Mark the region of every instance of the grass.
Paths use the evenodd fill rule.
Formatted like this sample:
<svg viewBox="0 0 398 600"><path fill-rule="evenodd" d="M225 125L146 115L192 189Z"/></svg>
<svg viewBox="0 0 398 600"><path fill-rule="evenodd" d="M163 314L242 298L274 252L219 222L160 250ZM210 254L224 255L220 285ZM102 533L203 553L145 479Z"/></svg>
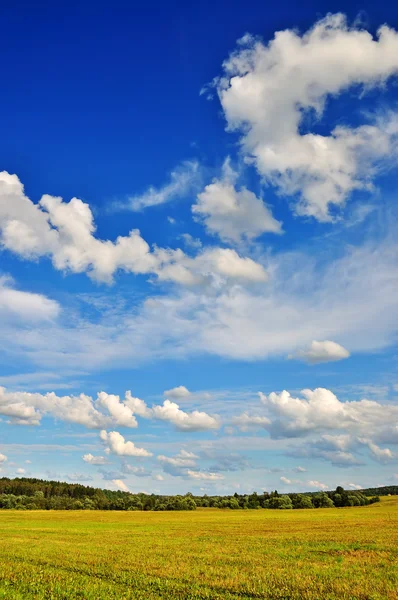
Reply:
<svg viewBox="0 0 398 600"><path fill-rule="evenodd" d="M132 599L136 600L169 599L251 599L255 598L307 600L373 600L398 599L398 497L392 497L370 507L281 511L270 510L240 511L201 509L194 512L161 513L78 511L0 511L0 599L19 599Z"/></svg>

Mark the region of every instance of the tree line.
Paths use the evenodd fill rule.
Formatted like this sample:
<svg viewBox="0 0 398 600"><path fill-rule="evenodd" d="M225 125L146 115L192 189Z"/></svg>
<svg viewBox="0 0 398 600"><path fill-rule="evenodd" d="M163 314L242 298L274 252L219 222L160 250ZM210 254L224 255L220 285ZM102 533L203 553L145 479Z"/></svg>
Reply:
<svg viewBox="0 0 398 600"><path fill-rule="evenodd" d="M151 511L195 510L198 506L224 509L287 509L326 508L350 506L364 506L379 501L378 489L348 491L339 486L334 491L279 494L277 490L267 493L237 494L226 496L196 496L191 493L173 496L115 491L91 487L76 483L69 483L29 478L10 478L0 478L0 509L11 509L32 510L36 509L53 510L126 510ZM380 488L385 494L398 493L397 485L389 488ZM392 488L397 489L391 493Z"/></svg>

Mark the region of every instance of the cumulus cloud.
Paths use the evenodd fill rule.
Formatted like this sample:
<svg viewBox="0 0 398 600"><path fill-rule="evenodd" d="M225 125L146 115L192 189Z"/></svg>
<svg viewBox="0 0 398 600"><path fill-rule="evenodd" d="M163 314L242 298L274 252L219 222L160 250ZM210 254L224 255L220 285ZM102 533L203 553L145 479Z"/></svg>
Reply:
<svg viewBox="0 0 398 600"><path fill-rule="evenodd" d="M45 394L24 392L8 392L4 387L0 387L0 414L10 417L12 423L24 425L38 425L45 414L67 422L76 423L91 428L100 428L112 425L122 425L136 428L137 424L130 410L112 395L110 402L106 401L107 394L103 392L99 393L97 401L84 394L76 396L58 396L53 392ZM101 412L100 408L107 408L108 415Z"/></svg>
<svg viewBox="0 0 398 600"><path fill-rule="evenodd" d="M176 428L183 431L199 431L204 430L217 429L220 427L220 423L217 417L209 415L207 413L196 410L190 413L182 411L177 404L168 400L165 400L162 406L154 406L153 409L154 416L158 419L168 421L175 425Z"/></svg>
<svg viewBox="0 0 398 600"><path fill-rule="evenodd" d="M198 161L185 161L170 173L170 181L162 187L158 188L151 186L142 195L129 197L127 204L120 205L133 211L139 211L151 206L161 205L182 197L192 194L199 185L201 178L201 170Z"/></svg>
<svg viewBox="0 0 398 600"><path fill-rule="evenodd" d="M126 391L125 399L124 403L132 412L132 413L144 418L151 418L153 414L151 410L141 398L133 397L130 391Z"/></svg>
<svg viewBox="0 0 398 600"><path fill-rule="evenodd" d="M112 283L114 274L119 270L135 274L156 275L160 281L169 281L184 285L204 284L215 275L226 279L265 280L264 268L249 258L242 258L235 251L219 248L209 249L192 258L185 255L181 249L150 248L137 229L131 230L128 236L119 236L115 242L95 238L96 225L89 205L74 197L68 204L62 198L44 195L36 205L24 193L24 188L17 176L1 171L0 176L0 240L3 247L30 261L45 256L51 258L54 267L58 270L75 273L86 273L96 281ZM56 305L38 296L32 295L32 302L43 305L48 311L56 312ZM14 295L19 304L24 303L20 296Z"/></svg>
<svg viewBox="0 0 398 600"><path fill-rule="evenodd" d="M97 406L105 407L117 425L128 427L138 427L137 421L132 412L132 408L126 403L122 403L119 396L108 394L104 392L98 393Z"/></svg>
<svg viewBox="0 0 398 600"><path fill-rule="evenodd" d="M381 160L387 161L396 149L398 122L396 114L388 114L356 127L338 125L327 135L316 133L314 125L322 116L327 100L351 89L359 93L383 86L387 79L398 73L398 34L385 25L379 28L376 40L366 30L348 26L343 14L329 14L303 35L293 30L278 31L268 45L248 34L241 39L237 49L223 64L223 75L214 81L229 129L240 132L242 148L249 161L253 161L266 182L273 184L281 193L297 198L296 214L311 216L321 221L332 220L333 208L342 207L353 190L370 189Z"/></svg>
<svg viewBox="0 0 398 600"><path fill-rule="evenodd" d="M0 464L1 464L7 461L8 460L6 455L5 455L1 453L0 454Z"/></svg>
<svg viewBox="0 0 398 600"><path fill-rule="evenodd" d="M124 437L120 433L116 431L112 431L108 433L105 429L100 432L100 438L107 445L106 452L109 453L113 453L120 456L148 457L153 455L143 448L136 447L134 443L130 441L126 441Z"/></svg>
<svg viewBox="0 0 398 600"><path fill-rule="evenodd" d="M43 417L47 415L68 422L76 423L87 427L101 429L105 427L118 426L136 428L138 424L135 415L147 419L156 419L173 424L177 430L186 431L202 431L220 428L220 423L217 416L213 416L201 411L186 412L180 409L178 404L165 399L162 405L157 405L150 407L141 399L132 396L131 392L127 391L124 398L104 392L98 392L96 400L84 394L76 396L58 396L53 392L45 394L24 392L8 392L4 387L0 387L0 415L10 416L10 422L21 425L38 425ZM86 454L86 462L92 461L96 458Z"/></svg>
<svg viewBox="0 0 398 600"><path fill-rule="evenodd" d="M182 400L190 397L191 396L191 392L184 386L181 385L174 388L167 390L164 391L164 395L166 398L170 398L173 400Z"/></svg>
<svg viewBox="0 0 398 600"><path fill-rule="evenodd" d="M307 434L311 432L325 432L333 430L343 433L343 436L336 437L328 436L323 436L323 444L337 451L346 451L350 445L349 438L343 437L347 432L351 435L362 436L368 434L371 438L385 441L392 440L398 444L398 430L395 424L398 417L398 407L393 405L387 405L365 399L358 401L340 401L334 393L324 388L318 388L314 390L305 389L301 391L302 398L291 396L289 392L285 391L278 393L273 392L267 396L259 392L260 400L276 418L271 423L269 430L275 437L295 437Z"/></svg>
<svg viewBox="0 0 398 600"><path fill-rule="evenodd" d="M243 186L239 190L235 186L237 175L230 167L229 160L224 165L222 178L213 180L211 184L207 185L197 198L197 202L192 207L193 215L204 224L210 234L217 235L225 242L239 243L242 239L251 240L266 232L277 233L282 233L281 223L273 217L270 209L252 192Z"/></svg>
<svg viewBox="0 0 398 600"><path fill-rule="evenodd" d="M125 491L123 492L128 492L130 491L127 485L120 479L113 479L112 482L118 490Z"/></svg>
<svg viewBox="0 0 398 600"><path fill-rule="evenodd" d="M107 463L108 462L106 458L107 457L99 456L95 456L90 453L89 453L82 456L83 461L90 464L95 465L103 465Z"/></svg>
<svg viewBox="0 0 398 600"><path fill-rule="evenodd" d="M335 342L327 340L323 341L317 341L313 340L307 349L297 351L294 355L290 355L289 358L296 358L312 365L320 363L332 362L348 358L350 355L349 351L339 344Z"/></svg>

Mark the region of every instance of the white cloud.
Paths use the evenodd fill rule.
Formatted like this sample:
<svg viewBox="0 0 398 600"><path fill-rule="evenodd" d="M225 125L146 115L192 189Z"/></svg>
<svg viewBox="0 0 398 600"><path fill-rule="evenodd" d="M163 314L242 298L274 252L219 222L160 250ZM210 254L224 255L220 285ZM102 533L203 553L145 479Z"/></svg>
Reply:
<svg viewBox="0 0 398 600"><path fill-rule="evenodd" d="M1 464L7 461L8 460L6 455L5 455L1 453L0 454L0 464Z"/></svg>
<svg viewBox="0 0 398 600"><path fill-rule="evenodd" d="M183 431L200 431L214 429L218 429L220 425L218 418L207 414L207 413L196 410L190 413L182 411L177 404L168 400L165 400L162 406L153 406L153 413L156 418L170 422L175 425L176 428Z"/></svg>
<svg viewBox="0 0 398 600"><path fill-rule="evenodd" d="M338 339L343 346L349 346L352 352L378 350L393 342L397 331L398 293L398 246L388 239L380 244L365 244L356 248L342 249L340 245L334 249L338 256L327 263L318 263L315 254L311 257L299 253L281 254L269 260L270 277L267 285L262 285L257 289L249 289L242 284L216 290L185 291L180 294L148 300L145 306L145 322L150 322L156 333L162 331L167 343L167 356L170 356L170 343L184 355L188 353L203 352L230 358L255 360L271 356L281 356L306 346L314 339Z"/></svg>
<svg viewBox="0 0 398 600"><path fill-rule="evenodd" d="M113 453L120 456L125 456L148 457L153 455L143 448L136 447L134 443L130 441L125 441L125 439L120 433L116 431L112 431L108 433L103 429L100 434L101 440L107 445L106 452L109 453Z"/></svg>
<svg viewBox="0 0 398 600"><path fill-rule="evenodd" d="M16 473L20 475L25 474L25 472L26 472L24 468L18 468L16 471Z"/></svg>
<svg viewBox="0 0 398 600"><path fill-rule="evenodd" d="M195 250L201 249L203 245L200 239L196 238L194 238L191 234L187 233L183 233L180 237L183 240L186 247Z"/></svg>
<svg viewBox="0 0 398 600"><path fill-rule="evenodd" d="M17 176L0 172L0 238L2 246L23 258L31 260L46 256L51 258L54 268L65 272L86 273L93 279L100 282L112 283L114 274L119 270L136 274L156 275L160 281L169 281L184 285L204 284L215 275L230 279L256 281L265 279L264 268L249 258L242 258L235 251L219 248L209 249L193 258L186 256L181 249L150 248L137 229L132 229L127 237L119 236L115 242L95 238L96 227L90 206L75 197L67 204L62 198L44 195L36 205L24 194L23 186ZM37 295L32 295L31 299L36 311L42 306L42 312L56 313L58 309L55 303ZM15 300L15 304L23 309L26 303L18 293L6 292L3 301L8 307L11 303L10 293Z"/></svg>
<svg viewBox="0 0 398 600"><path fill-rule="evenodd" d="M224 63L223 76L214 81L229 129L241 132L241 143L248 160L254 162L260 174L283 194L298 196L297 214L312 216L323 222L332 219L330 206L341 207L354 190L371 188L380 160L388 161L395 149L398 127L397 116L391 114L355 128L340 124L328 135L322 135L310 130L302 132L301 127L321 118L328 98L335 97L351 88L362 86L366 90L384 85L387 79L398 73L398 33L384 25L380 28L375 39L365 30L347 26L345 18L342 14L329 14L302 36L292 30L279 31L268 45L248 35L240 40L238 48Z"/></svg>
<svg viewBox="0 0 398 600"><path fill-rule="evenodd" d="M9 392L4 388L0 386L0 414L10 417L12 423L22 425L38 425L43 417L47 415L68 422L76 423L91 428L101 428L113 426L136 428L138 424L135 415L148 419L156 419L169 422L182 431L202 431L220 428L220 423L217 416L213 416L201 411L186 412L180 409L177 403L166 400L160 405L156 405L151 408L141 399L133 397L130 391L126 392L124 401L117 395L113 395L102 392L98 392L96 401L84 394L77 396L58 396L53 392L45 394L24 392Z"/></svg>
<svg viewBox="0 0 398 600"><path fill-rule="evenodd" d="M136 427L138 426L136 418L135 418L129 405L121 402L119 396L115 395L111 395L104 392L98 392L97 406L101 406L107 409L113 420L116 425L128 427Z"/></svg>
<svg viewBox="0 0 398 600"><path fill-rule="evenodd" d="M132 412L132 413L144 418L152 418L153 414L152 410L148 407L144 401L138 398L132 396L130 391L127 391L125 395L125 404Z"/></svg>
<svg viewBox="0 0 398 600"><path fill-rule="evenodd" d="M343 434L337 435L323 434L318 445L326 449L336 450L342 452L349 450L353 444L353 439L350 434Z"/></svg>
<svg viewBox="0 0 398 600"><path fill-rule="evenodd" d="M184 386L181 385L174 388L167 390L164 391L164 395L166 398L170 398L174 400L181 400L189 398L191 396L191 392Z"/></svg>
<svg viewBox="0 0 398 600"><path fill-rule="evenodd" d="M83 461L90 464L95 465L103 465L107 463L108 462L106 458L102 456L95 456L90 453L89 453L82 456Z"/></svg>
<svg viewBox="0 0 398 600"><path fill-rule="evenodd" d="M306 469L300 466L298 466L294 468L293 471L300 473L308 471Z"/></svg>
<svg viewBox="0 0 398 600"><path fill-rule="evenodd" d="M354 248L343 247L339 241L331 250L334 257L329 261L319 258L324 252L324 243L315 244L311 256L295 252L268 257L265 272L270 274L266 284L252 280L233 280L218 285L218 280L228 281L212 268L207 268L212 284L194 289L172 289L166 294L157 294L130 308L123 304L124 299L115 294L111 307L104 301L94 319L64 309L63 322L45 322L38 328L17 327L7 319L0 323L1 351L12 356L17 352L42 370L62 366L66 369L88 369L135 364L151 359L178 358L201 354L208 354L236 359L257 360L272 356L281 357L306 347L314 340L336 339L352 352L378 351L393 343L397 333L398 291L398 246L395 242L392 232L384 231L382 243L368 242Z"/></svg>
<svg viewBox="0 0 398 600"><path fill-rule="evenodd" d="M112 482L116 487L118 489L125 492L129 492L130 491L128 487L122 480L118 479L113 479Z"/></svg>
<svg viewBox="0 0 398 600"><path fill-rule="evenodd" d="M4 315L7 318L17 318L28 322L43 321L55 319L60 314L60 307L57 302L40 294L13 289L13 281L10 277L4 276L0 276L0 316Z"/></svg>
<svg viewBox="0 0 398 600"><path fill-rule="evenodd" d="M393 452L388 448L382 448L375 443L370 440L362 439L360 441L368 446L369 450L370 450L373 457L380 462L385 463L391 461L394 457Z"/></svg>
<svg viewBox="0 0 398 600"><path fill-rule="evenodd" d="M174 467L192 467L196 465L196 456L194 455L185 456L181 455L177 455L170 457L163 455L158 455L157 460L163 464L168 464Z"/></svg>
<svg viewBox="0 0 398 600"><path fill-rule="evenodd" d="M280 476L280 481L284 484L289 485L293 484L293 481L289 479L284 476L282 476L281 478Z"/></svg>
<svg viewBox="0 0 398 600"><path fill-rule="evenodd" d="M175 456L185 459L198 459L199 457L195 453L188 451L184 449L181 449L179 453Z"/></svg>
<svg viewBox="0 0 398 600"><path fill-rule="evenodd" d="M307 349L299 350L294 355L290 355L289 358L297 358L312 365L320 363L332 362L348 358L351 354L344 347L337 343L329 340L321 341L317 341L313 340Z"/></svg>
<svg viewBox="0 0 398 600"><path fill-rule="evenodd" d="M288 391L266 395L259 393L261 401L276 418L268 428L272 435L279 437L295 437L318 431L339 431L342 435L324 435L319 448L336 450L340 452L346 451L353 443L348 436L366 436L373 440L376 438L381 441L391 440L398 444L398 429L395 425L398 417L398 407L393 405L387 405L365 399L358 401L340 401L334 393L321 387L314 390L305 389L301 391L302 398L292 397ZM373 454L377 455L377 448L370 448ZM388 451L383 449L382 453L387 459ZM364 439L361 443L368 444L368 440Z"/></svg>
<svg viewBox="0 0 398 600"><path fill-rule="evenodd" d="M267 428L271 423L270 419L264 416L258 416L250 415L246 413L241 414L232 418L232 423L237 426L243 431L247 431L249 427L263 427Z"/></svg>
<svg viewBox="0 0 398 600"><path fill-rule="evenodd" d="M170 181L162 187L158 188L150 186L146 192L141 195L131 197L123 207L128 208L133 211L139 211L151 206L164 204L176 199L193 194L195 190L199 185L201 178L200 164L196 161L185 161L170 173Z"/></svg>
<svg viewBox="0 0 398 600"><path fill-rule="evenodd" d="M363 486L353 483L348 483L348 487L355 490L359 490L363 489Z"/></svg>
<svg viewBox="0 0 398 600"><path fill-rule="evenodd" d="M122 425L136 428L137 424L130 409L119 401L118 396L111 396L111 401L107 401L108 395L100 391L96 402L91 397L84 394L77 396L58 396L53 392L45 394L24 392L8 392L4 387L0 387L0 414L10 417L13 423L19 424L38 425L43 416L49 415L67 422L76 423L91 428L100 428L112 425ZM98 408L106 408L109 414L105 414L99 411Z"/></svg>
<svg viewBox="0 0 398 600"><path fill-rule="evenodd" d="M238 189L234 186L238 175L230 168L229 159L224 165L222 179L214 179L212 183L206 186L197 198L197 203L192 206L193 216L201 220L210 234L218 235L222 241L238 243L243 239L251 240L266 232L282 233L281 223L274 219L270 210L261 199L245 187Z"/></svg>
<svg viewBox="0 0 398 600"><path fill-rule="evenodd" d="M188 470L187 472L187 476L191 479L197 480L212 481L216 481L224 479L224 476L219 473L218 473L199 471Z"/></svg>
<svg viewBox="0 0 398 600"><path fill-rule="evenodd" d="M127 464L128 463L124 463L122 467L122 472L128 474L132 474L137 477L148 477L152 474L144 468Z"/></svg>
<svg viewBox="0 0 398 600"><path fill-rule="evenodd" d="M313 487L322 490L328 490L329 488L330 487L326 484L315 480L311 480L307 482L310 487Z"/></svg>

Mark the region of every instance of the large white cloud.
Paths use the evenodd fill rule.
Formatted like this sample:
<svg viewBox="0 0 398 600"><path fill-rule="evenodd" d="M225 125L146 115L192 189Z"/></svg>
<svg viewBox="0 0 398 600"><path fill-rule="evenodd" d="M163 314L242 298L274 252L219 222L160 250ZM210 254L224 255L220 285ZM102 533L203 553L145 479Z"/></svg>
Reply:
<svg viewBox="0 0 398 600"><path fill-rule="evenodd" d="M125 439L119 432L115 431L108 432L103 429L100 434L101 440L107 445L106 452L109 453L113 453L119 456L149 457L153 455L148 451L143 448L136 447L134 443L130 441L126 441Z"/></svg>
<svg viewBox="0 0 398 600"><path fill-rule="evenodd" d="M9 319L0 320L0 351L12 356L18 354L44 371L50 369L77 370L136 364L148 360L163 358L183 358L194 355L207 354L237 359L256 360L272 356L283 357L308 347L313 340L336 340L351 353L379 351L395 342L398 326L398 246L393 236L396 224L391 221L391 230L383 231L382 241L370 240L356 247L342 246L340 239L332 240L326 254L324 242L314 242L312 253L289 252L267 257L268 282L242 280L229 285L217 284L192 289L180 288L148 297L132 306L117 290L111 297L103 294L85 298L96 308L93 320L84 303L81 314L65 306L59 319L42 321L39 327L23 327Z"/></svg>
<svg viewBox="0 0 398 600"><path fill-rule="evenodd" d="M39 424L43 416L48 415L61 420L78 424L91 428L102 428L112 426L121 426L135 429L138 425L135 415L145 419L156 419L168 422L174 425L176 429L183 431L200 431L220 428L220 423L217 417L200 411L186 412L180 409L178 404L165 400L162 405L155 405L149 408L143 400L133 397L130 391L126 392L124 400L117 395L99 392L95 400L90 396L83 394L76 396L58 396L53 392L45 394L24 392L9 392L4 387L0 387L0 414L10 417L12 423L18 424L35 425Z"/></svg>
<svg viewBox="0 0 398 600"><path fill-rule="evenodd" d="M295 397L286 391L266 395L260 392L260 399L263 404L276 418L271 424L269 428L274 435L281 436L299 436L306 433L316 431L324 432L329 430L335 430L353 435L364 435L369 434L370 438L389 439L398 444L398 431L396 424L398 417L398 406L388 405L366 399L342 402L334 393L327 389L319 388L314 390L306 389L301 391L301 397ZM334 440L334 447L339 450L345 450L349 447L346 438L339 438ZM332 439L325 437L324 442L332 443Z"/></svg>
<svg viewBox="0 0 398 600"><path fill-rule="evenodd" d="M383 85L387 79L398 73L398 33L384 25L380 28L375 39L367 31L348 27L344 16L340 14L328 15L302 36L293 30L278 31L268 45L248 35L241 39L237 50L225 61L223 74L215 83L229 129L240 132L243 151L255 164L260 174L282 193L297 197L296 212L325 221L332 219L331 207L342 207L352 191L360 189L370 189L381 159L386 161L395 153L398 129L398 117L394 114L387 114L357 127L340 124L327 135L316 133L315 123L322 115L328 98L335 97L351 88L362 86L359 92ZM312 120L313 131L301 130Z"/></svg>
<svg viewBox="0 0 398 600"><path fill-rule="evenodd" d="M224 241L237 243L244 239L251 240L266 232L281 233L281 225L272 215L271 211L262 200L244 186L237 190L235 185L237 176L227 162L224 166L224 174L222 179L216 179L205 187L203 191L198 195L196 204L192 205L192 212L198 219L202 220L209 233L217 235Z"/></svg>
<svg viewBox="0 0 398 600"><path fill-rule="evenodd" d="M256 414L249 416L247 412L233 417L232 422L245 431L251 426L261 427L267 430L273 440L301 439L305 441L292 445L287 453L289 456L325 460L339 467L350 467L364 464L364 454L381 463L386 463L398 458L398 454L389 448L390 445L398 445L398 405L373 401L367 399L342 401L330 390L322 388L313 389L302 390L299 396L293 395L286 391L264 394L259 392L262 409L258 409Z"/></svg>
<svg viewBox="0 0 398 600"><path fill-rule="evenodd" d="M18 424L37 425L43 416L48 415L61 420L78 424L91 428L100 428L116 425L130 427L136 427L137 423L132 411L116 396L109 396L104 392L100 392L96 401L84 393L77 396L58 396L53 392L45 394L24 392L8 392L4 387L0 387L0 414L10 417L11 422ZM105 413L100 410L105 408Z"/></svg>
<svg viewBox="0 0 398 600"><path fill-rule="evenodd" d="M44 195L36 205L24 193L23 186L17 176L3 171L0 175L0 239L3 247L26 259L49 257L56 269L76 273L86 273L94 280L111 283L116 272L120 270L136 274L156 275L160 281L170 281L184 285L195 285L210 283L214 276L227 280L264 281L266 277L264 267L249 258L242 258L233 250L218 248L205 250L193 258L188 256L180 249L151 248L136 229L131 230L128 236L120 236L114 241L96 239L94 218L89 205L74 197L68 204L62 198ZM39 298L32 295L32 301L37 303ZM20 297L14 294L16 304Z"/></svg>

